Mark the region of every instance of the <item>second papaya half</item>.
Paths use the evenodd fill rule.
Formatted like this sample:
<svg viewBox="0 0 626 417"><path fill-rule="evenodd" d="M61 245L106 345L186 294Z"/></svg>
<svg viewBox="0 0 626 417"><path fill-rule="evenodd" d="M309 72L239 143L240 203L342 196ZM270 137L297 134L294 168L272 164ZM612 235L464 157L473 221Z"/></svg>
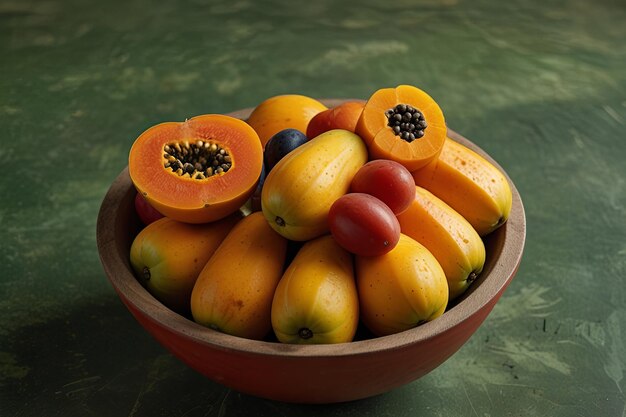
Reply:
<svg viewBox="0 0 626 417"><path fill-rule="evenodd" d="M356 132L364 141L367 145L370 159L390 159L403 165L411 172L424 166L437 157L443 146L447 133L447 129L442 111L433 98L419 88L408 85L401 85L395 88L386 88L378 90L368 99L356 127Z"/></svg>
<svg viewBox="0 0 626 417"><path fill-rule="evenodd" d="M133 144L129 157L129 174L136 188L154 208L166 216L179 221L190 223L205 223L223 218L237 210L253 193L260 176L263 162L263 151L259 137L251 127L241 120L226 115L210 114L195 117L180 123L172 122L159 124L142 133Z"/></svg>

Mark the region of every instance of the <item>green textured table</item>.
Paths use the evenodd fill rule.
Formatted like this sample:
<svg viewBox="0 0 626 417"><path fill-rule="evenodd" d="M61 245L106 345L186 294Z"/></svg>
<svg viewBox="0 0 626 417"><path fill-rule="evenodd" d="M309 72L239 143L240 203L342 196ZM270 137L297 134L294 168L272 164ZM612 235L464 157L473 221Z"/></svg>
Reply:
<svg viewBox="0 0 626 417"><path fill-rule="evenodd" d="M334 2L326 0L297 5L287 1L146 2L141 0L97 2L0 0L0 162L2 166L0 214L0 416L467 416L625 416L626 366L626 3L606 0L544 1L451 0ZM95 245L95 224L100 203L110 183L125 166L130 145L142 130L158 122L249 107L274 94L297 93L321 97L367 97L377 88L409 83L425 89L442 105L448 124L491 154L511 175L524 200L528 224L526 251L519 273L483 326L458 353L428 376L389 393L357 402L324 406L300 406L267 401L235 392L200 376L162 349L130 316L105 278Z"/></svg>

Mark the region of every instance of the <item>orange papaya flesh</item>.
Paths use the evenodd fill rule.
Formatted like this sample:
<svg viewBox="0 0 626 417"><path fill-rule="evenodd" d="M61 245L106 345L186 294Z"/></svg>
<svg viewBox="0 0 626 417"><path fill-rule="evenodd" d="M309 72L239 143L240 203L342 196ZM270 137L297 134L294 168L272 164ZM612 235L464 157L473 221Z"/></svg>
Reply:
<svg viewBox="0 0 626 417"><path fill-rule="evenodd" d="M401 85L395 88L386 88L378 90L369 98L357 123L356 132L364 141L367 145L370 159L390 159L402 164L410 171L417 170L436 158L442 149L447 133L447 129L443 113L437 103L425 92L415 87L407 85ZM402 128L401 132L396 132L390 122L389 113L397 113L398 105L405 105L412 111L420 116L427 124L422 130L418 127ZM405 131L414 134L415 138L402 138L401 134ZM409 125L412 121L401 120Z"/></svg>
<svg viewBox="0 0 626 417"><path fill-rule="evenodd" d="M258 135L248 124L241 120L226 115L211 114L194 117L183 122L167 122L149 128L136 139L129 153L129 174L136 188L154 208L166 216L182 222L193 223L205 223L223 218L239 209L254 191L262 170L263 152Z"/></svg>

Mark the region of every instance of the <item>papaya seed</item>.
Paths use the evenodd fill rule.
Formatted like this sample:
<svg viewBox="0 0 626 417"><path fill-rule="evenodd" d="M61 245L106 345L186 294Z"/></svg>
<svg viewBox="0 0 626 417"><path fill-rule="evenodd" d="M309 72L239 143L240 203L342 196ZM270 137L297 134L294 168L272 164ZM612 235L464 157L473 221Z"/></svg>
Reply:
<svg viewBox="0 0 626 417"><path fill-rule="evenodd" d="M232 166L233 161L231 156L226 149L219 146L218 144L201 140L192 141L184 140L184 141L167 144L163 147L164 168L170 170L177 175L183 177L187 177L199 180L203 180L215 175L222 174L228 171Z"/></svg>
<svg viewBox="0 0 626 417"><path fill-rule="evenodd" d="M427 123L421 111L408 104L401 103L392 108L385 111L385 115L388 119L388 125L393 131L395 135L409 143L424 136Z"/></svg>

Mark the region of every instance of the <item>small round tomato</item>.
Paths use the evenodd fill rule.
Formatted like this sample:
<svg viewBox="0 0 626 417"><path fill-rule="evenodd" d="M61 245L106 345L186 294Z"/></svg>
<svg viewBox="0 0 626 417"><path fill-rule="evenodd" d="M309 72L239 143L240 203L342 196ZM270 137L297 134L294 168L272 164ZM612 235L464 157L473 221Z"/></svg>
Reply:
<svg viewBox="0 0 626 417"><path fill-rule="evenodd" d="M134 202L136 211L141 221L145 226L165 216L150 205L144 197L139 193L137 193Z"/></svg>
<svg viewBox="0 0 626 417"><path fill-rule="evenodd" d="M377 198L365 193L349 193L336 200L330 208L328 219L330 231L337 243L347 250L357 255L366 256L375 256L385 254L395 247L400 237L400 225L395 215L387 205Z"/></svg>
<svg viewBox="0 0 626 417"><path fill-rule="evenodd" d="M328 131L332 129L331 125L332 119L331 120L332 110L330 109L321 112L315 115L310 121L307 126L306 136L310 139L317 137L321 133Z"/></svg>
<svg viewBox="0 0 626 417"><path fill-rule="evenodd" d="M397 162L389 160L380 159L370 161L361 167L352 180L350 188L352 192L369 194L383 201L391 210L396 215L406 210L413 201L415 197L416 190L415 182L411 174L404 166Z"/></svg>

